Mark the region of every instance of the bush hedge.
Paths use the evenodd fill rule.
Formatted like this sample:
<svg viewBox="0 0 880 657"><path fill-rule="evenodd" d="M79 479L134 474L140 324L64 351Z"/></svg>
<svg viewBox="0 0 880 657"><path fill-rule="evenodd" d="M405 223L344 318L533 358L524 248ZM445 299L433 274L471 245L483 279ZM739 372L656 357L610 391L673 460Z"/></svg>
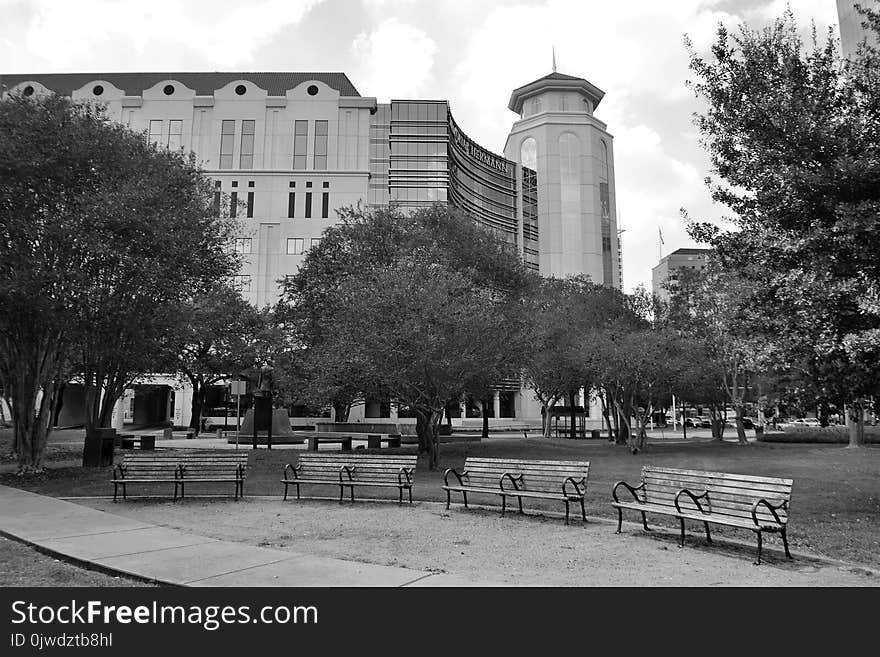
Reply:
<svg viewBox="0 0 880 657"><path fill-rule="evenodd" d="M781 443L827 443L846 444L850 441L847 427L838 425L825 427L801 427L786 429L782 432L765 433L756 437L760 442ZM880 444L880 426L865 426L865 433L866 442L874 444Z"/></svg>

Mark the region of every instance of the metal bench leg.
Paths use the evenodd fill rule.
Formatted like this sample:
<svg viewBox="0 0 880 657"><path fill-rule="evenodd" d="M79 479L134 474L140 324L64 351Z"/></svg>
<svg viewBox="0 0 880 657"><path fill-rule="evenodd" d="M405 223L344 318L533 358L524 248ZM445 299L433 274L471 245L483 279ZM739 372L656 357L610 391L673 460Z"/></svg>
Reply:
<svg viewBox="0 0 880 657"><path fill-rule="evenodd" d="M565 503L565 507L566 511L565 518L565 524L568 525L569 523L569 502L566 498Z"/></svg>
<svg viewBox="0 0 880 657"><path fill-rule="evenodd" d="M682 548L684 547L685 535L685 522L683 518L680 518L680 543L679 547Z"/></svg>
<svg viewBox="0 0 880 657"><path fill-rule="evenodd" d="M350 486L350 501L353 502L355 501L354 492L354 485Z"/></svg>
<svg viewBox="0 0 880 657"><path fill-rule="evenodd" d="M643 526L645 531L651 531L647 524L646 515L646 514L643 510L642 512Z"/></svg>
<svg viewBox="0 0 880 657"><path fill-rule="evenodd" d="M463 499L465 508L468 508L467 493L466 491L463 491Z"/></svg>
<svg viewBox="0 0 880 657"><path fill-rule="evenodd" d="M506 497L505 495L501 495L502 499L502 513L501 511L502 518L505 514L506 508Z"/></svg>
<svg viewBox="0 0 880 657"><path fill-rule="evenodd" d="M712 539L710 533L709 524L708 522L704 522L705 529L706 533L707 542L708 544L712 544Z"/></svg>
<svg viewBox="0 0 880 657"><path fill-rule="evenodd" d="M408 487L409 503L411 504L413 503L412 496L412 487L410 486Z"/></svg>
<svg viewBox="0 0 880 657"><path fill-rule="evenodd" d="M344 488L341 484L340 487L340 492L339 503L341 504L343 502Z"/></svg>
<svg viewBox="0 0 880 657"><path fill-rule="evenodd" d="M584 504L584 500L585 499L581 498L580 503L582 511L582 519L585 523L586 521L585 508Z"/></svg>
<svg viewBox="0 0 880 657"><path fill-rule="evenodd" d="M786 528L782 528L781 535L783 541L786 557L790 559L794 559L790 553L787 538Z"/></svg>
<svg viewBox="0 0 880 657"><path fill-rule="evenodd" d="M300 484L298 483L296 484L297 496L297 500L300 500Z"/></svg>
<svg viewBox="0 0 880 657"><path fill-rule="evenodd" d="M178 497L178 482L175 482L174 485L174 501L176 501Z"/></svg>
<svg viewBox="0 0 880 657"><path fill-rule="evenodd" d="M519 513L522 514L524 513L522 505L522 497L518 495L517 499L519 507Z"/></svg>
<svg viewBox="0 0 880 657"><path fill-rule="evenodd" d="M762 541L762 534L761 530L757 530L757 560L754 565L761 565Z"/></svg>
<svg viewBox="0 0 880 657"><path fill-rule="evenodd" d="M614 533L619 534L621 533L622 523L622 509L618 507L617 509L618 515L618 527L616 532Z"/></svg>
<svg viewBox="0 0 880 657"><path fill-rule="evenodd" d="M451 491L447 490L446 492L447 498L446 507L447 511L450 507L451 495Z"/></svg>
<svg viewBox="0 0 880 657"><path fill-rule="evenodd" d="M117 502L117 491L118 487L117 483L114 483L114 491L113 502Z"/></svg>
<svg viewBox="0 0 880 657"><path fill-rule="evenodd" d="M285 501L287 500L288 490L288 486L290 486L286 483L284 483L284 492L283 501Z"/></svg>

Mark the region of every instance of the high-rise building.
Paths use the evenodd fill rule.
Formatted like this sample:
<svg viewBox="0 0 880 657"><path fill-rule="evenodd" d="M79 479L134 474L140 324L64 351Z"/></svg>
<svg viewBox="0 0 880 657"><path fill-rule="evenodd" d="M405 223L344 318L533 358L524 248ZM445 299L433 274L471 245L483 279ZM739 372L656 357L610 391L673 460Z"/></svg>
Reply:
<svg viewBox="0 0 880 657"><path fill-rule="evenodd" d="M652 292L661 299L668 301L670 297L668 288L674 288L682 270L702 271L706 266L711 249L705 248L680 248L663 257L652 270Z"/></svg>
<svg viewBox="0 0 880 657"><path fill-rule="evenodd" d="M864 8L880 11L880 0L837 0L837 8L839 23L842 53L847 59L855 56L859 43L866 39L875 46L880 46L880 42L876 33L863 27L866 18L856 10L855 5L859 5Z"/></svg>
<svg viewBox="0 0 880 657"><path fill-rule="evenodd" d="M598 283L620 286L611 135L593 113L604 93L585 80L555 72L513 91L508 106L518 114L502 156L474 142L454 120L447 100L394 100L385 104L361 95L344 73L109 73L0 75L0 93L54 93L104 105L110 118L146 135L162 147L194 152L215 185L216 199L230 198L230 209L242 220L243 230L234 244L245 262L234 282L247 300L260 307L277 301L282 279L296 271L309 249L336 220L335 209L361 202L375 207L395 203L406 209L445 202L465 210L481 225L518 250L527 266L545 275L587 274ZM538 412L510 382L495 403L495 414L520 417ZM188 398L169 399L176 425L187 422ZM136 399L123 404L137 415Z"/></svg>

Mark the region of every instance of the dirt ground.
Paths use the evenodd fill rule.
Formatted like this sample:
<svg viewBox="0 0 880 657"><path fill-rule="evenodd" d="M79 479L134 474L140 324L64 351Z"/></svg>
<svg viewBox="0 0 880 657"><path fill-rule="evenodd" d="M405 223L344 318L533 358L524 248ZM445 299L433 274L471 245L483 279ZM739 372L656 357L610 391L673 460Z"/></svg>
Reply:
<svg viewBox="0 0 880 657"><path fill-rule="evenodd" d="M153 500L132 500L117 504L104 500L76 500L94 508L201 535L301 553L457 575L480 584L514 586L878 586L880 572L799 552L791 562L785 558L779 538L772 535L765 540L765 563L755 567L755 538L751 532L713 536L716 542L709 547L699 527L689 528L684 549L679 549L677 530L655 524L652 533L645 533L639 524L625 522L622 535L615 535L616 523L591 517L585 525L579 518L567 527L561 518L533 513L522 516L512 512L502 519L497 508L465 508L454 505L448 512L442 503L424 502L401 506L386 502L339 503L329 500L286 501L252 498L241 501L194 499L176 503Z"/></svg>

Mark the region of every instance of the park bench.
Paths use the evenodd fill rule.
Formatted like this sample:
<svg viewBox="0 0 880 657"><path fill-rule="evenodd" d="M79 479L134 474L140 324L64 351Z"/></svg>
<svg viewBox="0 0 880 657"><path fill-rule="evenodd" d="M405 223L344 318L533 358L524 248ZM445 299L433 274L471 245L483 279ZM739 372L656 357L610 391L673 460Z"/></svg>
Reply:
<svg viewBox="0 0 880 657"><path fill-rule="evenodd" d="M508 496L517 498L520 513L523 513L522 497L564 501L566 511L565 522L569 523L569 508L571 502L580 502L582 517L586 522L584 499L589 468L589 461L535 461L468 457L465 462L463 471L459 473L454 469L447 469L444 475L444 486L447 496L447 510L451 500L451 492L462 492L464 506L468 506L467 492L500 495L502 499L502 517L506 509L506 500ZM449 475L456 477L457 484L450 484Z"/></svg>
<svg viewBox="0 0 880 657"><path fill-rule="evenodd" d="M412 503L412 486L417 455L398 455L390 456L367 454L347 454L320 453L316 454L300 454L296 466L285 465L281 482L284 484L284 500L287 499L289 485L296 485L297 499L300 499L300 486L304 484L318 484L339 486L340 502L342 502L345 488L349 488L351 501L354 502L354 489L359 486L368 487L384 487L397 488L399 493L399 503L403 503L403 491L407 489L410 503Z"/></svg>
<svg viewBox="0 0 880 657"><path fill-rule="evenodd" d="M387 443L388 447L401 447L401 436L390 436L387 434L368 434L367 439L367 447L370 449L377 449L381 447L381 443Z"/></svg>
<svg viewBox="0 0 880 657"><path fill-rule="evenodd" d="M174 483L174 499L178 498L178 487L181 499L185 496L185 485L192 483L235 483L235 498L243 497L243 482L246 475L248 456L247 452L212 452L200 450L189 452L172 450L151 453L153 454L128 453L124 455L121 464L115 466L111 482L114 486L114 501L117 501L118 490L121 486L123 499L127 499L127 486L136 483Z"/></svg>
<svg viewBox="0 0 880 657"><path fill-rule="evenodd" d="M708 543L712 542L709 527L711 523L752 530L757 534L757 565L761 562L763 532L781 533L786 556L791 559L786 534L793 480L749 475L645 466L642 471L641 483L634 487L625 482L618 482L612 490L613 506L617 508L619 519L617 533L621 531L623 509L641 512L644 530L649 531L645 513L674 516L680 520L680 547L684 546L686 520L703 521ZM620 486L629 491L633 500L622 501L617 497Z"/></svg>
<svg viewBox="0 0 880 657"><path fill-rule="evenodd" d="M352 436L323 436L312 434L307 437L309 451L318 451L318 443L327 444L337 443L341 445L341 451L352 451Z"/></svg>
<svg viewBox="0 0 880 657"><path fill-rule="evenodd" d="M120 434L121 449L134 449L136 443L140 450L154 450L155 448L156 436L151 434L136 435L132 434Z"/></svg>

